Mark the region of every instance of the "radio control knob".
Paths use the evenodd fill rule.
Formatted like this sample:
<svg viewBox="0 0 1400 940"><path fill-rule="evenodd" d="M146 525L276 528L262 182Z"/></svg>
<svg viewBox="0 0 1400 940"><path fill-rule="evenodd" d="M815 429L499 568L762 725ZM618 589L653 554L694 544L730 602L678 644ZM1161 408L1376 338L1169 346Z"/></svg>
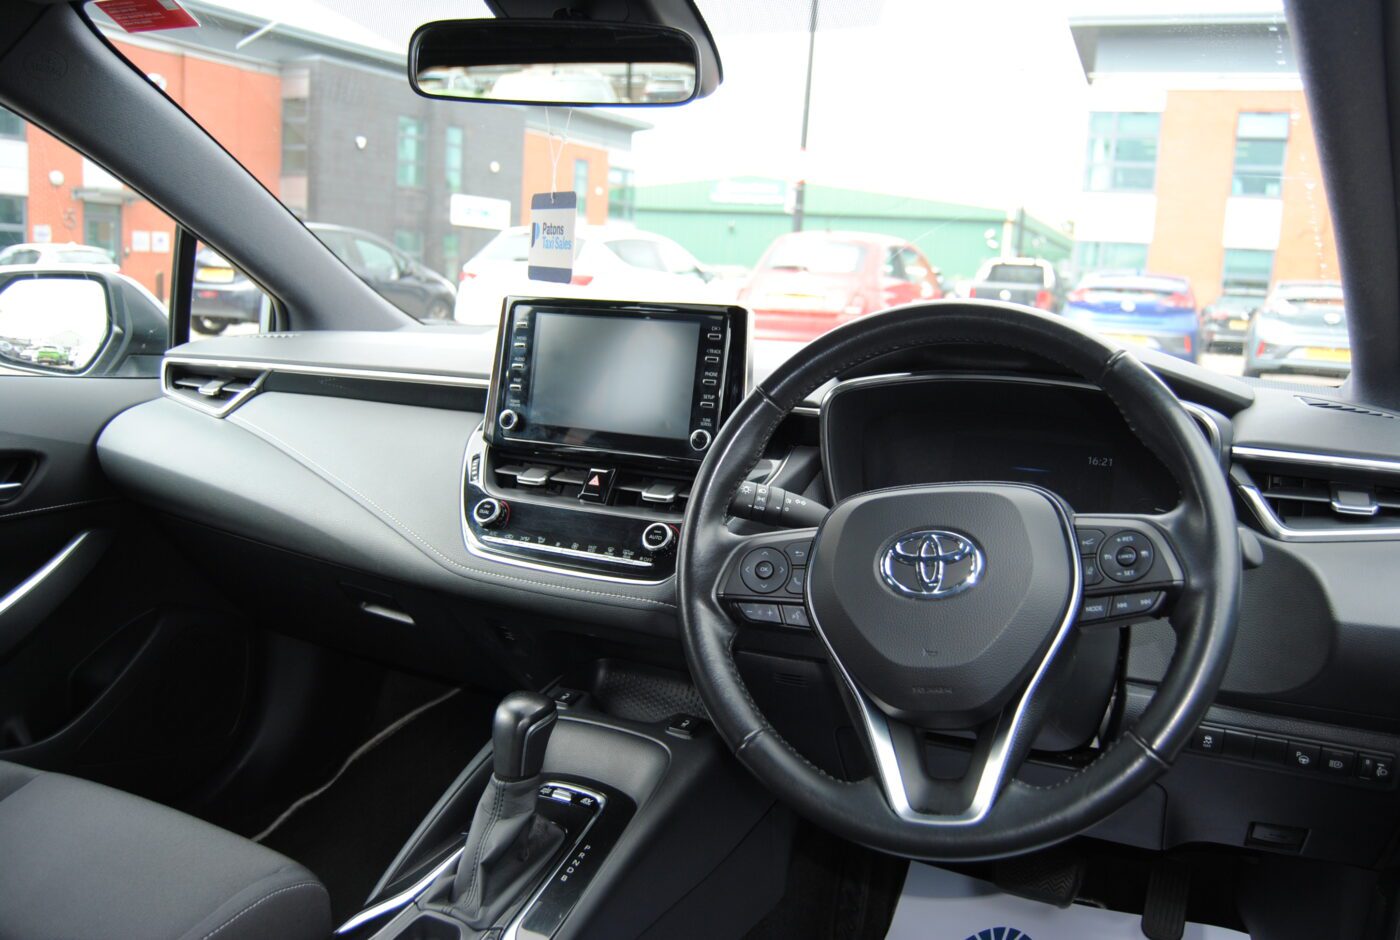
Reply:
<svg viewBox="0 0 1400 940"><path fill-rule="evenodd" d="M472 508L472 516L475 522L481 526L487 528L503 526L509 517L509 508L507 504L500 500L490 497L479 500Z"/></svg>
<svg viewBox="0 0 1400 940"><path fill-rule="evenodd" d="M649 525L644 529L641 539L644 548L653 553L661 553L669 550L674 544L676 533L673 527L665 523L656 522Z"/></svg>
<svg viewBox="0 0 1400 940"><path fill-rule="evenodd" d="M689 443L692 449L696 451L703 451L708 447L712 440L712 436L709 431L702 429L695 429L689 437Z"/></svg>
<svg viewBox="0 0 1400 940"><path fill-rule="evenodd" d="M519 426L521 422L521 417L517 412L511 409L506 409L501 411L498 417L498 423L501 429L507 431L513 430Z"/></svg>

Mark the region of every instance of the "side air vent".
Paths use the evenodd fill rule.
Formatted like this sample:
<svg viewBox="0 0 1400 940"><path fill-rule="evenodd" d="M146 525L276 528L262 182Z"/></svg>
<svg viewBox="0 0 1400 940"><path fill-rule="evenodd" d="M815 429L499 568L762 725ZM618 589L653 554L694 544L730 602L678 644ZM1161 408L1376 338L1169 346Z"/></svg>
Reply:
<svg viewBox="0 0 1400 940"><path fill-rule="evenodd" d="M167 360L163 363L162 384L166 395L214 416L223 417L239 406L259 390L266 376L266 372L255 367L225 366L209 363Z"/></svg>
<svg viewBox="0 0 1400 940"><path fill-rule="evenodd" d="M1374 417L1391 420L1400 420L1400 415L1375 409L1363 407L1349 403L1306 396L1295 396L1303 403L1312 407L1370 417Z"/></svg>
<svg viewBox="0 0 1400 940"><path fill-rule="evenodd" d="M1240 497L1247 503L1263 530L1272 537L1295 541L1336 541L1354 539L1400 539L1400 466L1394 473L1353 467L1290 463L1286 457L1240 460L1231 473Z"/></svg>

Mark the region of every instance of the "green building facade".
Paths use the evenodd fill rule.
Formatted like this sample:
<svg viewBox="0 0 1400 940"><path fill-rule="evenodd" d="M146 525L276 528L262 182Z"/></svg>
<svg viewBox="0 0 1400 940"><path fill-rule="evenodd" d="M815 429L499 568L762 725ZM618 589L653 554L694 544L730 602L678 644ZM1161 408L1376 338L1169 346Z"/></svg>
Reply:
<svg viewBox="0 0 1400 940"><path fill-rule="evenodd" d="M984 260L1004 254L1019 254L1040 257L1057 264L1071 257L1073 237L1024 213L1007 214L1004 210L813 185L806 186L804 230L860 231L898 236L918 246L947 279L971 278ZM631 192L631 219L638 227L674 239L707 265L753 267L774 238L793 230L791 187L782 181L758 178L739 178L638 187ZM1004 252L1001 246L1003 238L1010 242Z"/></svg>

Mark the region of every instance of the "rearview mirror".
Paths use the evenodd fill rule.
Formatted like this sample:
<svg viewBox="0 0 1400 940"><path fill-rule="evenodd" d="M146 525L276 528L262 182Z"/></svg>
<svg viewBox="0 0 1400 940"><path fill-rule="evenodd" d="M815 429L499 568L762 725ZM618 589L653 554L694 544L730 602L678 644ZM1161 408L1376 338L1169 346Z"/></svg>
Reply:
<svg viewBox="0 0 1400 940"><path fill-rule="evenodd" d="M627 106L680 104L696 97L699 80L699 54L693 38L682 30L661 26L570 20L478 19L432 22L420 27L412 37L408 61L410 82L418 93L433 98L515 104L579 106Z"/></svg>

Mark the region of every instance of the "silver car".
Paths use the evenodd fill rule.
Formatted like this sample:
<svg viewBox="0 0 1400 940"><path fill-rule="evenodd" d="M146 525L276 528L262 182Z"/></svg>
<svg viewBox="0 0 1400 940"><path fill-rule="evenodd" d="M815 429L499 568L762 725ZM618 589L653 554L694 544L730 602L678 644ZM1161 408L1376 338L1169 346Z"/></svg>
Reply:
<svg viewBox="0 0 1400 940"><path fill-rule="evenodd" d="M1244 343L1245 360L1243 374L1252 378L1267 373L1299 373L1344 378L1351 369L1351 352L1341 283L1326 281L1279 282L1252 319Z"/></svg>

